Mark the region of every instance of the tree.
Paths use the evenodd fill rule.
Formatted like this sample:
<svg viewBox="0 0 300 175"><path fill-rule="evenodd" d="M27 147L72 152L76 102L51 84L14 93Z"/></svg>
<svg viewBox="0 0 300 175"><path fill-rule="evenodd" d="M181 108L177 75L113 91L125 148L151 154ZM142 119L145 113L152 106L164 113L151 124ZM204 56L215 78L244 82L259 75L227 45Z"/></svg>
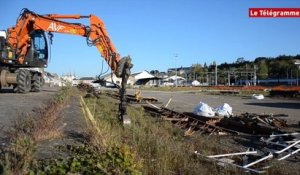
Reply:
<svg viewBox="0 0 300 175"><path fill-rule="evenodd" d="M267 79L268 77L268 67L266 61L267 60L261 60L258 65L258 78L261 79Z"/></svg>
<svg viewBox="0 0 300 175"><path fill-rule="evenodd" d="M239 59L238 57L236 63L239 64L246 62L245 61L244 57L240 57Z"/></svg>
<svg viewBox="0 0 300 175"><path fill-rule="evenodd" d="M203 70L203 69L202 65L197 63L198 64L193 64L192 67L192 71L194 78L198 77L202 74Z"/></svg>

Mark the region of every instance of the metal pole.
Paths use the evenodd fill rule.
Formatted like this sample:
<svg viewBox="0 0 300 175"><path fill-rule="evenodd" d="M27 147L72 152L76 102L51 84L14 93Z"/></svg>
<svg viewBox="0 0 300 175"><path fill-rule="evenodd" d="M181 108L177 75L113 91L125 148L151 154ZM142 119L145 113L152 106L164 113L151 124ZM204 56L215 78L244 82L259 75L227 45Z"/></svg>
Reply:
<svg viewBox="0 0 300 175"><path fill-rule="evenodd" d="M270 137L275 137L288 136L292 136L299 135L300 133L299 132L295 132L293 133L279 134L271 134Z"/></svg>
<svg viewBox="0 0 300 175"><path fill-rule="evenodd" d="M263 161L273 157L273 154L270 153L269 155L257 160L253 162L243 166L245 168L247 168L256 164Z"/></svg>
<svg viewBox="0 0 300 175"><path fill-rule="evenodd" d="M248 85L248 74L247 63L246 66L246 72L245 83L247 87Z"/></svg>
<svg viewBox="0 0 300 175"><path fill-rule="evenodd" d="M177 66L176 62L177 60L178 54L175 54L175 64L176 74L176 78L175 76L176 80L176 86L175 84L176 88L178 83L177 81L178 77L177 79Z"/></svg>
<svg viewBox="0 0 300 175"><path fill-rule="evenodd" d="M228 86L230 86L230 72L228 70Z"/></svg>
<svg viewBox="0 0 300 175"><path fill-rule="evenodd" d="M208 156L206 157L212 158L227 157L227 156L242 155L253 154L257 154L257 151L247 151L245 152L232 153L226 154L214 155Z"/></svg>
<svg viewBox="0 0 300 175"><path fill-rule="evenodd" d="M297 71L297 76L296 83L298 87L298 69Z"/></svg>
<svg viewBox="0 0 300 175"><path fill-rule="evenodd" d="M254 75L253 79L254 79L253 85L256 86L257 81L257 77L256 72L257 68L255 64L254 67Z"/></svg>
<svg viewBox="0 0 300 175"><path fill-rule="evenodd" d="M279 151L274 152L277 154L279 154L291 148L292 147L293 147L299 143L300 143L300 140L298 140L298 141L294 143Z"/></svg>
<svg viewBox="0 0 300 175"><path fill-rule="evenodd" d="M232 163L225 161L221 159L213 158L209 158L205 156L202 155L196 151L195 150L195 154L206 158L209 159L219 162L230 165L231 166L240 168L244 170L254 172L259 174L267 172L264 170L258 170L250 168L248 168Z"/></svg>
<svg viewBox="0 0 300 175"><path fill-rule="evenodd" d="M289 157L294 154L295 154L300 151L300 148L296 150L291 153L290 153L285 156L278 159L279 160L283 160Z"/></svg>
<svg viewBox="0 0 300 175"><path fill-rule="evenodd" d="M291 87L293 83L292 80L292 68L290 72L291 72L290 78L291 82Z"/></svg>
<svg viewBox="0 0 300 175"><path fill-rule="evenodd" d="M215 61L215 86L219 85L218 84L218 83L217 80L218 82L217 77L217 63Z"/></svg>

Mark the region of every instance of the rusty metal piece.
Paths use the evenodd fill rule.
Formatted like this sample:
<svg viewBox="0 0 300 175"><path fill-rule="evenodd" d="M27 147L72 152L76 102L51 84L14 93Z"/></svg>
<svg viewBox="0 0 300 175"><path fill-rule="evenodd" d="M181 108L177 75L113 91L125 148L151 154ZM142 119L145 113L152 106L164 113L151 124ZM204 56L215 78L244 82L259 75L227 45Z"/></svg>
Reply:
<svg viewBox="0 0 300 175"><path fill-rule="evenodd" d="M168 121L188 121L188 118L171 118L166 116L162 116L162 119Z"/></svg>

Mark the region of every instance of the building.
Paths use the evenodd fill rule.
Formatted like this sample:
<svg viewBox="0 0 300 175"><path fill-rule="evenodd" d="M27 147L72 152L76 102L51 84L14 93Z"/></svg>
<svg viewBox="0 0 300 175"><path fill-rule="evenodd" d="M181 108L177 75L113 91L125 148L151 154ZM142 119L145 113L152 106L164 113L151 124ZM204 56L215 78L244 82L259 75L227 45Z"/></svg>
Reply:
<svg viewBox="0 0 300 175"><path fill-rule="evenodd" d="M131 75L134 79L135 80L134 85L147 85L152 86L156 85L155 82L155 80L157 80L161 79L151 74L147 71L143 70L145 71L138 72Z"/></svg>
<svg viewBox="0 0 300 175"><path fill-rule="evenodd" d="M79 83L91 84L92 83L96 80L94 77L82 77L79 79Z"/></svg>
<svg viewBox="0 0 300 175"><path fill-rule="evenodd" d="M71 86L77 85L76 80L76 79L75 75L68 74L66 75L61 76L61 79L64 87L67 83L68 84L73 85Z"/></svg>
<svg viewBox="0 0 300 175"><path fill-rule="evenodd" d="M53 74L45 71L43 75L44 81L45 79L45 84L51 87L56 86L63 86L63 83L61 79L57 74Z"/></svg>
<svg viewBox="0 0 300 175"><path fill-rule="evenodd" d="M169 68L167 72L168 72L169 76L171 74L176 74L176 71L177 69L177 73L178 75L189 74L191 71L192 73L193 67L180 67L178 68Z"/></svg>
<svg viewBox="0 0 300 175"><path fill-rule="evenodd" d="M103 86L108 87L115 87L116 85L121 86L122 80L123 79L119 78L114 74L109 73L109 74L104 75L100 77L99 83ZM132 76L130 76L127 82L127 85L132 85L134 84L134 80Z"/></svg>
<svg viewBox="0 0 300 175"><path fill-rule="evenodd" d="M186 81L186 79L182 77L174 75L175 76L171 76L166 78L162 80L162 85L168 86L181 85L179 86L184 85L185 85Z"/></svg>
<svg viewBox="0 0 300 175"><path fill-rule="evenodd" d="M160 78L154 76L147 71L143 71L131 74L127 82L127 85L133 86L134 85L139 85L137 86L144 85L149 85L149 86L153 85L151 82L151 80L156 80ZM121 86L122 79L115 76L117 75L113 74L107 74L105 75L100 77L101 80L98 82L100 82L102 86L111 87L115 86L115 84L119 86Z"/></svg>

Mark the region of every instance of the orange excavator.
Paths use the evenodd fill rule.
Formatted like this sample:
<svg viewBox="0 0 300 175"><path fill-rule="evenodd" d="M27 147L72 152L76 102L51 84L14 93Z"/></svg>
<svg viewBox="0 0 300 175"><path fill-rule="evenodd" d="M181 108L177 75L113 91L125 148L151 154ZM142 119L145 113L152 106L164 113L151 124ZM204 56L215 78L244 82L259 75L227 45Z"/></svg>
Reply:
<svg viewBox="0 0 300 175"><path fill-rule="evenodd" d="M27 9L23 9L20 14L17 20L16 25L4 31L0 31L0 87L6 87L13 86L15 92L24 93L31 91L36 92L40 91L43 83L43 76L40 70L42 68L47 67L49 55L49 41L52 43L53 33L62 33L82 36L86 38L88 46L95 46L99 51L101 55L105 60L116 76L122 78L122 82L121 87L119 87L120 98L119 113L120 120L123 120L123 116L126 115L126 84L132 67L131 60L129 56L121 58L117 52L115 46L113 45L101 19L93 15L84 16L80 15L61 15L53 14L39 15ZM72 23L61 20L64 19L81 19L84 18L88 18L90 22L89 26L78 23Z"/></svg>

